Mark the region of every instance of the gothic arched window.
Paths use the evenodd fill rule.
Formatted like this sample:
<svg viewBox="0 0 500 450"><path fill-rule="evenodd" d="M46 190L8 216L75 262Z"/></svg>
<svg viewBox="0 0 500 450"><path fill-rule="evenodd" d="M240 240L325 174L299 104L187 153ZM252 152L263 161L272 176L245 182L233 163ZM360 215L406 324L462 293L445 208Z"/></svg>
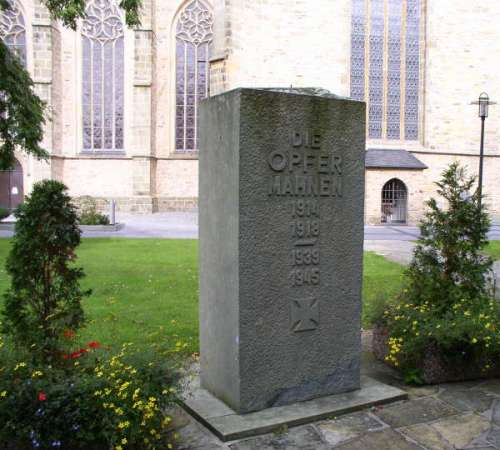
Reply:
<svg viewBox="0 0 500 450"><path fill-rule="evenodd" d="M0 37L12 52L16 53L25 67L26 65L26 31L24 18L17 2L9 0L10 8L2 11L0 15Z"/></svg>
<svg viewBox="0 0 500 450"><path fill-rule="evenodd" d="M83 151L109 151L124 150L124 30L123 21L118 7L113 0L91 0L86 9L86 17L82 25L82 64L83 68L82 79Z"/></svg>
<svg viewBox="0 0 500 450"><path fill-rule="evenodd" d="M368 137L374 139L405 140L417 140L419 127L420 29L420 0L353 0L351 47L351 97L367 101Z"/></svg>
<svg viewBox="0 0 500 450"><path fill-rule="evenodd" d="M198 102L209 95L209 58L213 34L212 30L213 22L213 16L208 6L200 0L193 0L184 7L179 16L176 27L176 103L175 126L175 151L180 152L189 152L196 151L198 147L197 125L198 119Z"/></svg>

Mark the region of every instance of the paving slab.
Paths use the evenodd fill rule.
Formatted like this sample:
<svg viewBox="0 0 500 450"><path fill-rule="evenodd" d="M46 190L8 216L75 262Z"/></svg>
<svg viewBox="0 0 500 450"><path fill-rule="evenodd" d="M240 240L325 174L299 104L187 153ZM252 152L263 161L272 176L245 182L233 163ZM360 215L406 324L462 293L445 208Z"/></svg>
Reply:
<svg viewBox="0 0 500 450"><path fill-rule="evenodd" d="M493 445L495 449L500 449L500 428L493 428L488 434L487 439L486 437L487 442Z"/></svg>
<svg viewBox="0 0 500 450"><path fill-rule="evenodd" d="M381 429L385 427L376 417L368 413L362 412L364 413L357 413L342 417L338 419L323 422L316 425L317 428L325 440L330 444L335 445L355 438L365 433Z"/></svg>
<svg viewBox="0 0 500 450"><path fill-rule="evenodd" d="M422 423L457 414L459 411L446 403L433 397L429 397L400 403L382 408L374 413L384 422L394 428L406 427L420 423Z"/></svg>
<svg viewBox="0 0 500 450"><path fill-rule="evenodd" d="M422 450L422 447L406 439L400 434L391 429L386 429L382 431L368 433L357 439L348 443L335 447L335 450L418 450Z"/></svg>
<svg viewBox="0 0 500 450"><path fill-rule="evenodd" d="M492 409L491 416L491 421L500 426L500 402L498 399L494 404Z"/></svg>
<svg viewBox="0 0 500 450"><path fill-rule="evenodd" d="M419 398L428 397L437 394L439 390L438 386L432 385L434 386L406 386L403 388L408 394L410 399L415 399Z"/></svg>
<svg viewBox="0 0 500 450"><path fill-rule="evenodd" d="M454 450L454 447L448 442L442 436L436 429L429 425L424 423L425 424L419 424L408 427L400 428L398 431L424 446L428 450Z"/></svg>
<svg viewBox="0 0 500 450"><path fill-rule="evenodd" d="M177 447L180 450L193 450L197 449L204 450L225 450L229 448L217 439L210 431L194 420L191 420L188 425L186 425L176 431L179 436Z"/></svg>
<svg viewBox="0 0 500 450"><path fill-rule="evenodd" d="M470 411L483 412L489 410L491 407L495 398L483 391L464 388L455 388L453 389L443 389L438 398L450 404L457 409L463 411Z"/></svg>
<svg viewBox="0 0 500 450"><path fill-rule="evenodd" d="M489 430L490 426L490 422L486 419L474 413L468 413L456 416L445 418L432 423L431 426L447 441L456 448L459 449L463 448Z"/></svg>
<svg viewBox="0 0 500 450"><path fill-rule="evenodd" d="M361 389L347 393L332 395L290 405L271 408L252 413L241 415L229 410L225 405L205 390L198 388L186 395L183 404L185 409L209 429L223 441L234 440L271 432L285 426L289 427L306 424L311 422L354 412L375 405L379 405L408 398L406 392L394 387L386 385L368 377L362 377Z"/></svg>
<svg viewBox="0 0 500 450"><path fill-rule="evenodd" d="M492 379L494 380L489 380L482 383L478 386L477 385L477 389L483 390L500 397L500 379Z"/></svg>
<svg viewBox="0 0 500 450"><path fill-rule="evenodd" d="M308 425L291 429L285 433L264 436L241 441L228 446L232 450L330 450L331 446L325 443L318 431L312 426Z"/></svg>
<svg viewBox="0 0 500 450"><path fill-rule="evenodd" d="M472 446L470 447L466 447L462 450L496 450L496 447L490 446Z"/></svg>

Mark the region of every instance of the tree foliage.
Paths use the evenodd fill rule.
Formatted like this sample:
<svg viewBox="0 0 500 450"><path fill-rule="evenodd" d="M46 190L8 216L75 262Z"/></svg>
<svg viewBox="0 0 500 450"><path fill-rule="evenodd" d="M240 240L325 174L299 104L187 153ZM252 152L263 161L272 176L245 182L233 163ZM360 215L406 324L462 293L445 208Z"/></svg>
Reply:
<svg viewBox="0 0 500 450"><path fill-rule="evenodd" d="M16 230L11 251L7 261L7 270L11 277L11 286L5 295L5 302L3 331L12 336L16 342L32 353L35 360L47 361L60 356L65 332L77 330L83 323L84 317L81 301L84 297L90 295L90 291L82 291L78 282L84 275L83 270L74 266L75 250L80 243L80 233L76 209L67 193L67 189L62 183L52 180L45 180L35 185L31 194L16 212Z"/></svg>
<svg viewBox="0 0 500 450"><path fill-rule="evenodd" d="M44 111L44 103L35 93L33 89L33 81L15 54L0 40L0 169L4 170L13 167L15 161L14 152L16 148L23 149L28 153L38 158L47 158L47 153L40 145L43 139Z"/></svg>
<svg viewBox="0 0 500 450"><path fill-rule="evenodd" d="M471 195L476 178L467 176L465 169L457 163L453 163L443 172L441 180L437 183L438 193L443 199L439 204L434 198L427 202L428 210L420 225L421 236L416 245L412 261L405 273L405 287L398 297L389 305L383 315L382 325L387 329L389 350L385 360L396 366L400 366L408 381L416 382L435 380L436 373L444 379L463 379L469 376L471 367L475 369L474 377L481 370L485 375L499 370L500 342L500 304L494 298L492 284L487 278L493 261L482 252L487 244L487 235L490 225L490 220L477 190ZM448 368L442 369L444 363Z"/></svg>
<svg viewBox="0 0 500 450"><path fill-rule="evenodd" d="M76 28L78 20L85 18L85 11L88 0L42 0L50 12L53 19L62 21L63 25L75 30ZM141 0L120 0L119 7L123 9L125 13L125 20L127 25L132 27L140 25L140 13L142 2Z"/></svg>
<svg viewBox="0 0 500 450"><path fill-rule="evenodd" d="M440 207L434 197L427 202L428 211L420 226L421 235L414 252L414 257L407 271L408 289L414 302L419 304L428 299L430 293L435 300L436 305L445 313L456 300L465 297L471 299L490 296L489 286L485 281L485 273L491 269L492 259L480 253L487 243L487 233L490 227L490 219L484 207L480 209L478 190L471 196L476 177L467 177L465 169L457 163L453 163L443 172L441 180L437 183L438 193L445 201L446 207Z"/></svg>
<svg viewBox="0 0 500 450"><path fill-rule="evenodd" d="M34 91L32 79L19 60L0 38L0 170L11 169L15 163L14 150L21 150L39 159L46 159L49 155L41 146L45 122L44 115L45 104ZM85 11L87 0L43 0L54 20L60 20L66 26L75 29L79 20L85 17ZM126 23L130 26L136 26L140 24L140 18L141 0L121 0L119 6L124 10ZM0 0L0 14L10 7L9 0Z"/></svg>

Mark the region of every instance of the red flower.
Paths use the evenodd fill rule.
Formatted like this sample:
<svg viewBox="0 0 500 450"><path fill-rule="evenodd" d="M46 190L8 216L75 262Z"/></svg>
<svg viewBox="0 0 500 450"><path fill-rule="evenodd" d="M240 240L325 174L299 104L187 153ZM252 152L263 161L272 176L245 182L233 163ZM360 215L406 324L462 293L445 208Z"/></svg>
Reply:
<svg viewBox="0 0 500 450"><path fill-rule="evenodd" d="M74 352L72 353L71 353L70 357L71 359L75 359L81 356L80 352Z"/></svg>
<svg viewBox="0 0 500 450"><path fill-rule="evenodd" d="M65 337L69 339L73 338L75 336L75 332L71 330L67 329L68 330L65 330L63 334L64 336Z"/></svg>
<svg viewBox="0 0 500 450"><path fill-rule="evenodd" d="M61 357L64 357L62 358L66 360L70 357L69 356L68 354L65 354Z"/></svg>
<svg viewBox="0 0 500 450"><path fill-rule="evenodd" d="M88 350L86 349L80 349L79 352L82 356L83 354L88 352Z"/></svg>
<svg viewBox="0 0 500 450"><path fill-rule="evenodd" d="M45 393L44 392L40 392L38 395L38 400L41 401L46 401L47 399L47 397Z"/></svg>
<svg viewBox="0 0 500 450"><path fill-rule="evenodd" d="M89 348L91 348L96 349L100 347L100 343L97 341L92 341L94 342L90 342L87 344Z"/></svg>

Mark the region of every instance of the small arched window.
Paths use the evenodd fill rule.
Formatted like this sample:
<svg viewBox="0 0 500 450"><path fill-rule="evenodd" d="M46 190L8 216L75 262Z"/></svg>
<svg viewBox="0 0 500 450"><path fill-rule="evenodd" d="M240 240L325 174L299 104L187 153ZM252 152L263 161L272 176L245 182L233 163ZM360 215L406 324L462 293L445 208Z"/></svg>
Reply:
<svg viewBox="0 0 500 450"><path fill-rule="evenodd" d="M406 185L400 180L395 178L390 180L383 186L381 198L382 211L381 220L382 223L406 223L407 219L407 203L408 197Z"/></svg>
<svg viewBox="0 0 500 450"><path fill-rule="evenodd" d="M24 18L18 3L14 0L9 2L10 8L2 11L0 15L0 37L12 52L13 52L17 55L24 66L26 67L26 30Z"/></svg>
<svg viewBox="0 0 500 450"><path fill-rule="evenodd" d="M124 29L123 22L119 9L114 0L90 0L85 11L87 16L82 25L82 85L83 145L84 151L109 151L124 150Z"/></svg>
<svg viewBox="0 0 500 450"><path fill-rule="evenodd" d="M213 32L213 15L209 7L202 0L193 0L186 5L180 13L176 25L176 76L175 146L176 152L192 152L198 149L197 123L198 119L198 102L209 95L209 61Z"/></svg>

